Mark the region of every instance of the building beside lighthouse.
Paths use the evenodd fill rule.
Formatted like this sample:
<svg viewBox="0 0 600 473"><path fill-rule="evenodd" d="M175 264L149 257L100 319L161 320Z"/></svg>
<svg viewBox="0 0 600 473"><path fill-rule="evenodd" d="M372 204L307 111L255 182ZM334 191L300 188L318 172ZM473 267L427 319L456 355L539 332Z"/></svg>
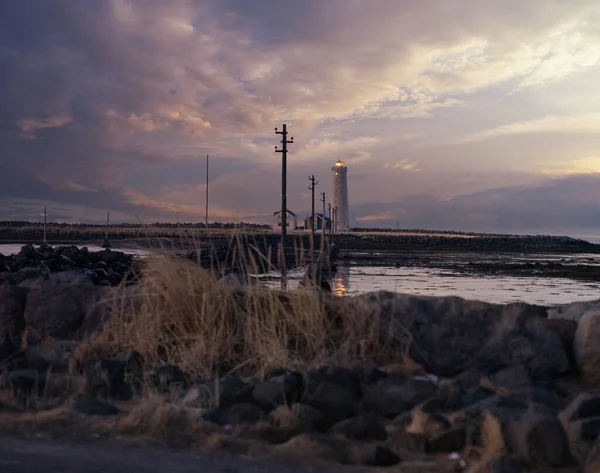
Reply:
<svg viewBox="0 0 600 473"><path fill-rule="evenodd" d="M341 160L338 160L332 168L332 176L333 180L332 191L332 207L337 209L337 214L335 215L334 228L338 231L347 231L350 227L348 196L347 173L347 168Z"/></svg>

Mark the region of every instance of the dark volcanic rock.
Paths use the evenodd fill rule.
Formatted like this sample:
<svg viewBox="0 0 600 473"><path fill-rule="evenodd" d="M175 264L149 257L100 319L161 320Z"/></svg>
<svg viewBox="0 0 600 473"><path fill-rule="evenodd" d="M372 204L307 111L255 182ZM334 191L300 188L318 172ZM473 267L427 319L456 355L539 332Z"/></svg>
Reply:
<svg viewBox="0 0 600 473"><path fill-rule="evenodd" d="M334 424L340 421L354 416L356 404L360 399L360 387L356 378L351 371L336 367L328 367L320 370L309 372L306 381L306 389L305 402L309 405L319 410L323 415L323 421L321 428L325 430Z"/></svg>
<svg viewBox="0 0 600 473"><path fill-rule="evenodd" d="M190 376L178 367L173 365L167 365L158 368L150 377L153 384L159 391L164 392L174 388L179 389L186 389L189 385Z"/></svg>
<svg viewBox="0 0 600 473"><path fill-rule="evenodd" d="M512 454L505 454L496 456L490 461L488 469L489 473L525 473L525 465L523 461L518 455Z"/></svg>
<svg viewBox="0 0 600 473"><path fill-rule="evenodd" d="M65 340L60 341L46 342L28 347L23 351L23 355L21 361L27 368L57 373L64 373L72 371L74 364L72 357L74 351L78 344L76 342Z"/></svg>
<svg viewBox="0 0 600 473"><path fill-rule="evenodd" d="M134 351L128 351L120 354L111 359L102 360L86 370L86 390L89 395L95 397L104 397L121 400L129 400L135 395L140 393L142 384L144 362L142 356L138 353Z"/></svg>
<svg viewBox="0 0 600 473"><path fill-rule="evenodd" d="M437 387L430 381L394 375L379 381L375 384L370 386L366 386L363 391L363 403L365 408L369 411L378 413L386 417L393 417L403 413L424 402L433 397L437 394Z"/></svg>
<svg viewBox="0 0 600 473"><path fill-rule="evenodd" d="M96 311L106 311L106 307L101 303L107 296L110 289L95 286L90 282L78 275L73 275L74 283L68 273L63 273L61 277L55 277L52 281L36 280L30 284L25 309L25 321L36 335L42 339L48 337L62 339L72 339L77 335L86 318L93 317Z"/></svg>
<svg viewBox="0 0 600 473"><path fill-rule="evenodd" d="M251 387L238 378L227 376L217 379L208 380L198 384L188 390L181 400L183 405L193 407L208 408L215 407L226 408L238 403L244 403L252 400L252 392Z"/></svg>
<svg viewBox="0 0 600 473"><path fill-rule="evenodd" d="M428 451L438 453L449 453L459 451L465 447L467 435L466 428L462 426L458 426L444 431L427 440L427 445Z"/></svg>
<svg viewBox="0 0 600 473"><path fill-rule="evenodd" d="M470 301L457 297L433 297L393 294L386 292L380 292L356 298L372 305L380 310L382 339L400 344L406 343L406 333L410 335L411 356L428 370L440 376L450 377L476 367L485 372L491 372L514 365L522 364L533 378L551 378L569 369L569 363L560 337L545 324L546 320L534 306L510 304L505 306L475 301Z"/></svg>
<svg viewBox="0 0 600 473"><path fill-rule="evenodd" d="M113 405L95 398L85 397L79 397L73 401L72 409L81 414L99 416L111 416L119 414L120 410Z"/></svg>
<svg viewBox="0 0 600 473"><path fill-rule="evenodd" d="M253 397L255 402L266 409L271 409L276 407L277 405L286 404L290 405L300 401L303 396L304 384L302 376L300 373L290 371L271 378L255 386L253 390Z"/></svg>
<svg viewBox="0 0 600 473"><path fill-rule="evenodd" d="M251 424L255 423L264 418L264 414L260 408L254 404L248 403L240 403L230 407L214 409L202 415L204 419L220 425L228 425Z"/></svg>
<svg viewBox="0 0 600 473"><path fill-rule="evenodd" d="M570 454L566 435L562 426L558 419L552 415L546 415L529 411L517 420L509 422L504 430L507 445L510 451L517 453L531 465L537 467L563 467L572 465L573 460Z"/></svg>
<svg viewBox="0 0 600 473"><path fill-rule="evenodd" d="M334 425L330 430L331 433L344 435L348 439L364 441L383 441L387 439L387 432L381 420L376 416L369 414L342 421Z"/></svg>

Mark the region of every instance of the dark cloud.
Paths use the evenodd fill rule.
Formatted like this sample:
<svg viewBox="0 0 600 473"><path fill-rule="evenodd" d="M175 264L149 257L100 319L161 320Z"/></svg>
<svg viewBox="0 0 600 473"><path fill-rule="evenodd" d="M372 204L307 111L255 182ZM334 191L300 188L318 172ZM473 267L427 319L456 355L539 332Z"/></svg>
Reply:
<svg viewBox="0 0 600 473"><path fill-rule="evenodd" d="M408 196L395 202L362 204L354 206L352 210L352 217L358 220L358 226L367 227L391 227L431 229L511 233L516 232L553 232L600 231L600 173L590 175L575 175L551 181L544 185L533 187L507 187L459 196L449 200L441 200L428 196L418 195Z"/></svg>

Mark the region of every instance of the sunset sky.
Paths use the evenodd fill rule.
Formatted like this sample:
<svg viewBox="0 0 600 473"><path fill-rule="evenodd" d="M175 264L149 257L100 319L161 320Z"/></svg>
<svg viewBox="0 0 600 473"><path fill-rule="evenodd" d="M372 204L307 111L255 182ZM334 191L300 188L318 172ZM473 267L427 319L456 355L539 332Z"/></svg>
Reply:
<svg viewBox="0 0 600 473"><path fill-rule="evenodd" d="M351 224L355 226L584 234L600 234L600 2L594 0L138 0L19 0L0 3L0 219L37 221L45 204L51 220L100 223L109 210L115 221L203 221L205 156L211 154L211 220L274 223L272 215L280 207L280 155L273 152L280 139L273 129L285 122L295 140L288 157L288 207L303 218L310 209L309 174L319 179L318 191L331 191L330 167L340 158L348 165Z"/></svg>

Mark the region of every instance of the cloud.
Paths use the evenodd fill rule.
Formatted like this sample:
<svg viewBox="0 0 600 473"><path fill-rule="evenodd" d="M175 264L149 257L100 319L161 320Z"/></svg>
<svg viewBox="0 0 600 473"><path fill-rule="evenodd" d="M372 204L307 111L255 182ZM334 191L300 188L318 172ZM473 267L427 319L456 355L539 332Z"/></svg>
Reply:
<svg viewBox="0 0 600 473"><path fill-rule="evenodd" d="M469 231L509 233L522 232L536 233L541 232L559 233L596 232L600 230L600 173L586 175L574 175L549 181L545 184L533 187L506 187L457 196L451 199L438 199L423 195L412 195L393 202L374 202L357 205L352 210L353 215L359 226L395 228L398 224L401 228L446 229Z"/></svg>
<svg viewBox="0 0 600 473"><path fill-rule="evenodd" d="M278 140L272 129L285 121L296 139L289 156L289 199L297 210L307 206L305 176L315 174L327 191L331 164L342 158L351 168L352 201L357 205L373 200L392 201L418 191L436 200L512 182L513 174L528 182L549 170L567 169L573 160L596 155L591 134L598 132L596 72L600 70L600 20L593 0L478 1L380 0L376 7L361 0L266 0L258 4L244 0L115 0L96 2L31 0L26 7L20 2L6 2L0 16L0 88L3 98L0 114L0 193L6 208L25 216L26 201L31 201L32 214L43 200L86 219L109 208L117 215L168 219L176 212L196 219L203 193L203 157L210 153L215 215L267 216L279 205L280 156L272 151ZM520 137L533 133L565 135L548 143L486 147L486 140ZM586 133L585 143L568 141L573 135ZM471 143L455 143L460 136L470 137Z"/></svg>
<svg viewBox="0 0 600 473"><path fill-rule="evenodd" d="M508 135L561 133L562 134L597 134L600 130L600 113L590 113L588 114L573 116L547 116L539 119L523 122L519 122L505 125L492 129L474 133L465 137L463 141L468 142L475 142Z"/></svg>

